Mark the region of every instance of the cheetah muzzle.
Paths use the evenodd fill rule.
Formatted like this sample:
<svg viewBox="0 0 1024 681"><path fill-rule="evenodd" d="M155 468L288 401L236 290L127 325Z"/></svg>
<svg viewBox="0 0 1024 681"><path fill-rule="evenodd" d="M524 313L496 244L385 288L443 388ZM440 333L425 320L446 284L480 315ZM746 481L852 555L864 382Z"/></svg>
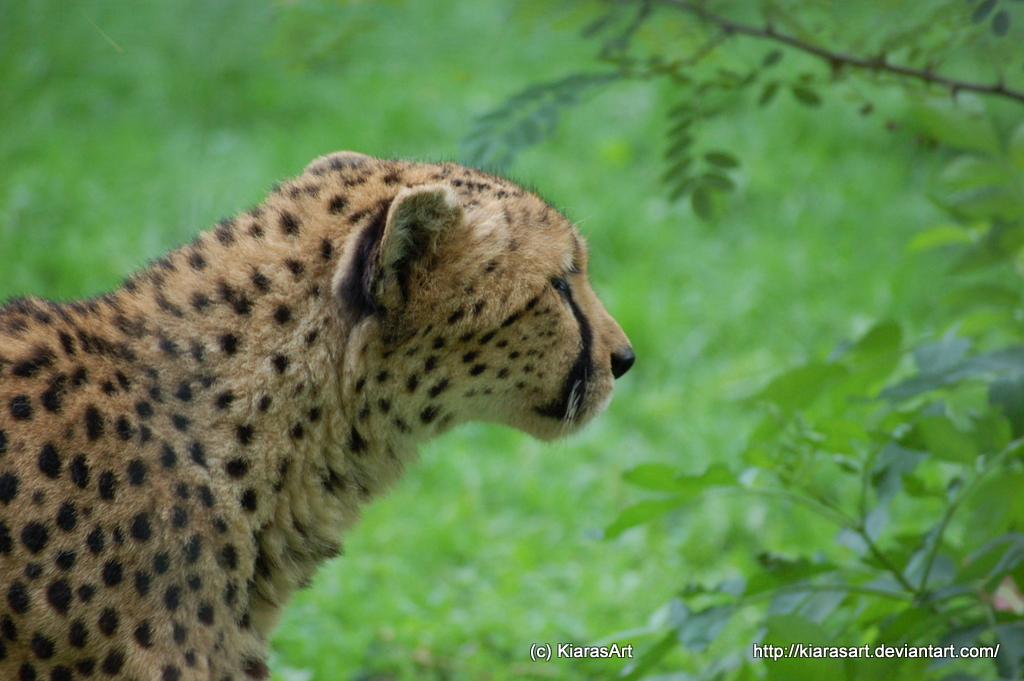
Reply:
<svg viewBox="0 0 1024 681"><path fill-rule="evenodd" d="M416 445L466 420L499 422L547 440L576 430L608 406L614 382L635 360L627 338L596 297L587 280L587 250L573 225L538 197L503 179L456 165L381 160L344 151L317 159L300 176L277 187L261 206L216 226L132 276L111 294L73 303L17 298L0 310L0 679L63 681L93 677L165 681L266 679L267 638L292 592L308 583L318 564L339 553L341 533L356 521L360 507L394 481L415 457Z"/></svg>

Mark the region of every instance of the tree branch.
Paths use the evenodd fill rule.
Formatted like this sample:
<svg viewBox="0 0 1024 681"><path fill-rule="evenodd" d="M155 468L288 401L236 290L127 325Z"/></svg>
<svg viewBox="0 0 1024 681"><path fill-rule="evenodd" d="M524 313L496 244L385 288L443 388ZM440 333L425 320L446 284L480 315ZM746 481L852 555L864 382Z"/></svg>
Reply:
<svg viewBox="0 0 1024 681"><path fill-rule="evenodd" d="M834 69L838 66L846 66L878 72L886 72L944 87L950 90L954 95L961 91L967 91L1002 97L1024 104L1024 91L1010 89L1001 82L989 85L945 77L930 70L921 70L887 62L884 55L873 58L864 58L831 51L791 36L778 33L772 26L762 27L738 23L707 10L699 4L685 0L655 0L660 4L695 15L705 22L715 25L725 34L740 34L781 43L824 60Z"/></svg>

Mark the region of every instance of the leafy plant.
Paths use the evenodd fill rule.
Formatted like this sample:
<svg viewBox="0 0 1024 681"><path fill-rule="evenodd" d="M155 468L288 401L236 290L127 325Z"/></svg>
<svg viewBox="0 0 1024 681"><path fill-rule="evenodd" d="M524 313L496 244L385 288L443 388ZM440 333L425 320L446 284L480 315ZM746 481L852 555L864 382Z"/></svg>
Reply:
<svg viewBox="0 0 1024 681"><path fill-rule="evenodd" d="M905 330L897 321L880 321L853 342L842 344L826 357L806 362L779 374L747 401L763 415L748 441L741 471L717 464L694 476L666 464L645 463L624 474L628 483L657 494L626 508L606 530L607 538L717 495L729 495L735 504L776 504L792 522L806 522L807 514L834 526L834 546L810 546L800 553L782 553L766 545L753 570L710 586L688 585L675 596L644 631L619 633L656 638L621 677L647 679L676 647L703 654L724 634L779 659L757 660L753 654L714 654L693 678L842 679L939 678L1021 678L1024 673L1024 494L1024 347L1022 343L1024 230L1024 123L993 147L953 155L934 181L934 200L946 209L952 221L920 234L909 246L911 250L944 249L950 272L939 280L946 306L942 309L946 330L936 338L907 346ZM949 130L961 141L964 131L931 120L935 131ZM971 646L981 646L989 657L961 658ZM815 650L827 657L807 658L793 655ZM885 645L900 657L882 657Z"/></svg>
<svg viewBox="0 0 1024 681"><path fill-rule="evenodd" d="M1022 9L1007 1L939 0L909 4L880 0L838 4L817 0L763 0L751 6L730 1L646 0L571 0L553 5L539 0L521 0L520 11L535 17L570 17L585 24L581 35L598 44L597 60L605 69L595 73L576 73L545 83L533 83L491 112L480 117L464 142L464 155L470 163L505 170L519 153L553 134L564 111L617 82L642 80L663 82L672 102L666 109L665 182L672 201L688 197L696 215L710 221L718 214L719 197L736 189L729 171L741 164L732 152L699 148L699 125L742 106L770 106L782 92L800 104L818 110L828 97L848 100L869 116L876 106L859 88L841 86L866 81L880 90L895 84L908 99L921 99L936 93L957 96L969 92L1024 105L1023 61L1017 47L1024 33L1013 19Z"/></svg>

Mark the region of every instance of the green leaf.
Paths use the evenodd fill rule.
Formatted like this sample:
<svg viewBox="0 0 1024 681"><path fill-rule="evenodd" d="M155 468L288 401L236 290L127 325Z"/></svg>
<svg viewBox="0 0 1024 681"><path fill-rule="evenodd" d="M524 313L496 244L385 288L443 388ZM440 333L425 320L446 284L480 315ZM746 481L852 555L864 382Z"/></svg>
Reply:
<svg viewBox="0 0 1024 681"><path fill-rule="evenodd" d="M969 435L959 430L947 416L939 414L926 414L919 417L915 423L914 432L918 435L923 446L915 446L919 442L911 437L910 449L925 449L938 459L948 461L960 463L973 463L979 454L977 447Z"/></svg>
<svg viewBox="0 0 1024 681"><path fill-rule="evenodd" d="M960 95L955 101L948 97L930 99L912 107L908 116L908 123L922 133L954 148L996 154L1000 146L994 127L986 112L978 99Z"/></svg>
<svg viewBox="0 0 1024 681"><path fill-rule="evenodd" d="M774 98L778 91L779 85L778 81L773 81L766 84L758 100L758 105L763 107L770 103Z"/></svg>
<svg viewBox="0 0 1024 681"><path fill-rule="evenodd" d="M652 646L640 654L636 660L626 665L618 677L625 681L635 681L640 679L678 645L676 632L672 630Z"/></svg>
<svg viewBox="0 0 1024 681"><path fill-rule="evenodd" d="M737 484L735 476L724 464L716 463L709 466L704 473L697 475L685 475L675 468L666 464L654 463L647 463L638 466L623 474L623 480L642 488L657 491L676 492L676 499L689 499L698 494L708 487Z"/></svg>
<svg viewBox="0 0 1024 681"><path fill-rule="evenodd" d="M1024 373L1017 373L994 380L989 388L989 403L999 408L1008 420L1012 430L1012 437L1017 438L1024 436Z"/></svg>
<svg viewBox="0 0 1024 681"><path fill-rule="evenodd" d="M998 37L1003 37L1008 33L1010 26L1010 14L1004 9L996 13L993 18L991 26L994 35Z"/></svg>
<svg viewBox="0 0 1024 681"><path fill-rule="evenodd" d="M611 523L604 531L604 539L614 539L630 528L663 516L685 504L690 499L686 497L671 497L671 498L641 501L622 510L616 520Z"/></svg>
<svg viewBox="0 0 1024 681"><path fill-rule="evenodd" d="M680 643L687 648L699 652L703 652L725 627L735 608L732 604L711 607L696 613L689 613L677 627L677 636Z"/></svg>
<svg viewBox="0 0 1024 681"><path fill-rule="evenodd" d="M902 329L899 323L891 320L886 320L876 324L856 342L849 352L852 357L856 360L872 359L880 355L888 355L900 352L902 345Z"/></svg>
<svg viewBox="0 0 1024 681"><path fill-rule="evenodd" d="M737 167L739 163L738 159L730 153L722 151L709 151L704 155L707 162L717 167L725 169L729 169Z"/></svg>
<svg viewBox="0 0 1024 681"><path fill-rule="evenodd" d="M821 104L821 98L815 91L805 86L800 85L796 85L791 88L792 95L801 103L808 106L816 107Z"/></svg>
<svg viewBox="0 0 1024 681"><path fill-rule="evenodd" d="M770 554L763 554L757 558L761 568L747 581L744 596L748 597L800 582L804 582L816 575L836 570L836 566L830 563L822 562L812 562L806 558L791 559L781 556Z"/></svg>
<svg viewBox="0 0 1024 681"><path fill-rule="evenodd" d="M940 187L947 191L961 190L984 186L1005 184L1010 180L1003 166L988 158L972 154L964 154L957 157L947 164L936 179Z"/></svg>
<svg viewBox="0 0 1024 681"><path fill-rule="evenodd" d="M728 176L713 172L708 172L701 175L699 181L704 185L720 191L731 191L735 189L735 184Z"/></svg>
<svg viewBox="0 0 1024 681"><path fill-rule="evenodd" d="M983 0L974 11L971 18L973 23L978 24L984 21L995 7L998 0Z"/></svg>
<svg viewBox="0 0 1024 681"><path fill-rule="evenodd" d="M1013 310L1017 309L1021 303L1021 292L1019 288L1007 286L995 283L980 283L957 288L944 295L944 301L952 310L959 311L981 307L990 307L1007 308Z"/></svg>
<svg viewBox="0 0 1024 681"><path fill-rule="evenodd" d="M710 190L704 184L698 184L691 195L691 204L694 212L697 216L706 221L711 221L714 216L714 212Z"/></svg>
<svg viewBox="0 0 1024 681"><path fill-rule="evenodd" d="M1024 171L1024 122L1016 127L1010 138L1007 151L1011 162L1015 170L1020 171Z"/></svg>
<svg viewBox="0 0 1024 681"><path fill-rule="evenodd" d="M801 409L811 404L828 386L847 375L849 371L840 365L832 363L819 363L815 362L793 369L774 378L754 399L774 403L785 409Z"/></svg>
<svg viewBox="0 0 1024 681"><path fill-rule="evenodd" d="M963 227L956 223L944 223L930 228L917 234L908 244L907 251L914 252L936 248L954 244L967 243L971 242L971 236Z"/></svg>
<svg viewBox="0 0 1024 681"><path fill-rule="evenodd" d="M783 51L776 49L768 53L764 58L762 63L764 67L771 67L779 63L783 57Z"/></svg>

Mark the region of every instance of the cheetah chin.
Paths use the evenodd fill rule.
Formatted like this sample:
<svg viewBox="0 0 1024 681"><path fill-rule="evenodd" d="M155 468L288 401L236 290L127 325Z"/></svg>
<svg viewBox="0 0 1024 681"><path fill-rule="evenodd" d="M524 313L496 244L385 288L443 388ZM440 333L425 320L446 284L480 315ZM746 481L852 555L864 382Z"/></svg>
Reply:
<svg viewBox="0 0 1024 681"><path fill-rule="evenodd" d="M575 431L609 405L613 384L635 361L629 342L588 285L586 246L572 223L540 199L507 180L457 165L384 160L342 151L317 159L298 177L277 186L262 205L225 221L132 276L111 293L75 303L19 298L0 308L0 678L61 681L91 677L163 681L267 679L268 638L289 596L309 582L318 564L341 552L341 537L366 503L398 478L422 442L462 422L491 420L548 440Z"/></svg>

